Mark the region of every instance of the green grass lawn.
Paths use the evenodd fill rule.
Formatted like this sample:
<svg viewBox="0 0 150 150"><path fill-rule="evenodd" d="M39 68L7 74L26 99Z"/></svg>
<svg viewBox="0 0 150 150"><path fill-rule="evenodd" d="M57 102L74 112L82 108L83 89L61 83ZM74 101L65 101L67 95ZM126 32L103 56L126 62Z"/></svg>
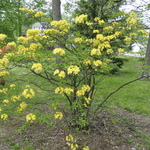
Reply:
<svg viewBox="0 0 150 150"><path fill-rule="evenodd" d="M125 86L117 92L110 97L107 102L107 104L111 106L115 106L119 107L124 108L133 112L142 114L149 115L150 117L150 81L147 79L142 79L135 82ZM98 90L97 95L97 100L102 100L110 93L114 91L119 87L124 84L128 82L137 78L142 69L142 68L138 66L142 66L142 61L139 60L139 58L127 56L129 60L128 62L125 62L125 64L121 70L117 75L112 75L105 77L103 81L99 84L100 90Z"/></svg>

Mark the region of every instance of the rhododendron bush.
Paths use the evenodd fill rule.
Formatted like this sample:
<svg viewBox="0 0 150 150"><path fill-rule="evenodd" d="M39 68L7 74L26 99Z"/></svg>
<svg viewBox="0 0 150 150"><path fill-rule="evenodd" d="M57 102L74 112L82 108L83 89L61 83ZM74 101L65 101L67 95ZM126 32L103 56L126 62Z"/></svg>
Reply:
<svg viewBox="0 0 150 150"><path fill-rule="evenodd" d="M26 68L28 74L30 73L32 80L32 74L47 81L47 85L45 90L51 92L51 95L56 94L57 96L54 103L48 102L53 108L55 112L53 115L54 118L67 120L68 125L83 128L88 126L90 121L89 119L94 109L93 103L97 103L94 98L97 84L101 79L104 74L108 74L115 64L112 61L111 57L123 54L127 47L132 41L136 35L133 31L137 30L138 20L135 13L131 12L125 22L122 23L113 21L109 23L104 21L97 17L91 22L88 21L88 16L83 14L75 18L73 24L77 24L78 26L83 27L83 32L86 31L91 34L88 37L81 33L71 24L65 20L53 21L50 24L51 28L41 31L37 29L31 29L27 30L27 37L19 37L17 43L7 43L15 48L14 50L4 55L0 60L0 78L11 75L10 69L15 68ZM18 94L12 95L6 94L16 86L11 84L9 88L1 87L0 93L3 94L6 99L2 99L1 102L0 108L1 119L5 120L11 115L5 108L14 106L17 113L25 112L29 105L30 99L36 99L36 93L31 85L26 85L25 89L18 91ZM33 112L35 111L26 113L26 121L31 123L37 120L37 116ZM22 8L21 10L29 13L36 17L40 17L44 14L41 12L30 11ZM4 41L5 36L0 33L0 42ZM44 84L39 86L41 90L45 88ZM139 30L140 33L146 34L145 30Z"/></svg>

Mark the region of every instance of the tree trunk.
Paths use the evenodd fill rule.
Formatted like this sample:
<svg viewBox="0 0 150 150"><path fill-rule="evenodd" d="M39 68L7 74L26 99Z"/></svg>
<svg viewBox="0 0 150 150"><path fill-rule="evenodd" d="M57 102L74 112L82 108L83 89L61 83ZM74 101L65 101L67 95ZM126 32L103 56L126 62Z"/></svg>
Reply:
<svg viewBox="0 0 150 150"><path fill-rule="evenodd" d="M150 78L150 34L149 32L149 37L147 47L145 58L145 65L143 70L144 71L140 73L139 77Z"/></svg>
<svg viewBox="0 0 150 150"><path fill-rule="evenodd" d="M52 0L52 10L53 20L59 21L60 19L61 21L61 1L59 0Z"/></svg>

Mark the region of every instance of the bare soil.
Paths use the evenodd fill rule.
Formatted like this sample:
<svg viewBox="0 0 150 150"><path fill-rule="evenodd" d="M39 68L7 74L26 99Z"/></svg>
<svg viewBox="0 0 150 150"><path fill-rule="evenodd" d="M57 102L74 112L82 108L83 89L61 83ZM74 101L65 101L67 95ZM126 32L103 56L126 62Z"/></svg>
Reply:
<svg viewBox="0 0 150 150"><path fill-rule="evenodd" d="M140 115L134 114L121 108L117 108L110 111L105 111L99 114L96 118L92 120L89 131L83 132L75 130L74 128L68 129L67 125L64 124L63 120L56 122L54 126L51 127L46 124L33 123L20 133L14 131L19 128L22 123L21 121L15 122L12 120L5 123L0 123L0 150L15 150L19 149L24 150L70 150L70 147L66 143L65 137L70 133L76 136L76 142L79 146L79 150L82 150L85 145L89 146L90 150L150 150L150 118Z"/></svg>

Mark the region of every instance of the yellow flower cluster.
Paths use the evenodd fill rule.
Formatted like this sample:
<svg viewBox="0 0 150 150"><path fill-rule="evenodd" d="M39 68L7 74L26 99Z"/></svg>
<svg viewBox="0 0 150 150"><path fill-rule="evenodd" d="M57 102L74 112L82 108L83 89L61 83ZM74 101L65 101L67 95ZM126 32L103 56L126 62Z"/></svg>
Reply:
<svg viewBox="0 0 150 150"><path fill-rule="evenodd" d="M20 105L20 107L18 107L18 112L22 112L27 106L28 105L24 102L23 101Z"/></svg>
<svg viewBox="0 0 150 150"><path fill-rule="evenodd" d="M7 94L8 89L6 88L4 88L0 90L0 94L1 93Z"/></svg>
<svg viewBox="0 0 150 150"><path fill-rule="evenodd" d="M53 21L51 22L51 26L57 28L61 30L63 30L67 32L70 28L70 24L65 20L61 20L59 21Z"/></svg>
<svg viewBox="0 0 150 150"><path fill-rule="evenodd" d="M66 141L74 141L74 139L72 135L70 133L67 137L66 135Z"/></svg>
<svg viewBox="0 0 150 150"><path fill-rule="evenodd" d="M102 65L102 61L100 60L95 60L97 61L93 61L93 65L97 66L101 66Z"/></svg>
<svg viewBox="0 0 150 150"><path fill-rule="evenodd" d="M69 73L67 74L71 74L74 73L75 75L79 73L80 71L79 67L73 65L69 67L67 71Z"/></svg>
<svg viewBox="0 0 150 150"><path fill-rule="evenodd" d="M124 49L120 48L119 47L118 52L119 54L123 54L124 53Z"/></svg>
<svg viewBox="0 0 150 150"><path fill-rule="evenodd" d="M131 29L132 26L136 27L137 24L139 19L135 17L137 15L133 12L130 12L129 17L125 20L127 21L128 29Z"/></svg>
<svg viewBox="0 0 150 150"><path fill-rule="evenodd" d="M102 41L102 43L105 39L103 35L101 34L97 34L96 37L96 39Z"/></svg>
<svg viewBox="0 0 150 150"><path fill-rule="evenodd" d="M17 102L15 101L20 101L21 100L21 96L19 95L13 95L11 98L12 101Z"/></svg>
<svg viewBox="0 0 150 150"><path fill-rule="evenodd" d="M57 75L62 78L65 78L66 75L64 71L59 71L61 70L57 69L54 71L54 75Z"/></svg>
<svg viewBox="0 0 150 150"><path fill-rule="evenodd" d="M90 89L89 85L83 85L81 89L82 90L79 90L76 92L77 96L82 96L86 94L84 93L90 91Z"/></svg>
<svg viewBox="0 0 150 150"><path fill-rule="evenodd" d="M84 150L90 150L88 146L87 146L82 149Z"/></svg>
<svg viewBox="0 0 150 150"><path fill-rule="evenodd" d="M36 120L36 115L33 114L33 113L29 113L31 114L26 115L26 121L32 123Z"/></svg>
<svg viewBox="0 0 150 150"><path fill-rule="evenodd" d="M60 32L58 30L54 29L46 29L45 31L44 29L44 34L58 34Z"/></svg>
<svg viewBox="0 0 150 150"><path fill-rule="evenodd" d="M7 36L4 34L0 34L0 42L4 41L4 40Z"/></svg>
<svg viewBox="0 0 150 150"><path fill-rule="evenodd" d="M16 46L17 46L15 42L11 42L7 43L7 47L8 46L16 48Z"/></svg>
<svg viewBox="0 0 150 150"><path fill-rule="evenodd" d="M36 72L41 72L42 70L42 64L40 63L34 63L31 68L33 70Z"/></svg>
<svg viewBox="0 0 150 150"><path fill-rule="evenodd" d="M85 21L86 21L88 16L83 14L75 18L75 23L83 23L83 25Z"/></svg>
<svg viewBox="0 0 150 150"><path fill-rule="evenodd" d="M9 60L5 57L4 56L1 60L0 58L0 65L5 66L7 66L9 64Z"/></svg>
<svg viewBox="0 0 150 150"><path fill-rule="evenodd" d="M34 10L25 8L19 8L20 11L24 11L29 13L30 14L34 14L36 12Z"/></svg>
<svg viewBox="0 0 150 150"><path fill-rule="evenodd" d="M85 97L84 99L88 105L89 103L90 105L91 98L89 98Z"/></svg>
<svg viewBox="0 0 150 150"><path fill-rule="evenodd" d="M76 150L78 148L78 144L72 143L74 142L74 138L70 133L67 137L66 135L66 140L67 142L66 143L69 147L70 145L71 150Z"/></svg>
<svg viewBox="0 0 150 150"><path fill-rule="evenodd" d="M2 103L4 103L8 104L9 102L10 101L6 99L2 101L4 102Z"/></svg>
<svg viewBox="0 0 150 150"><path fill-rule="evenodd" d="M15 88L15 84L11 84L10 87L11 88Z"/></svg>
<svg viewBox="0 0 150 150"><path fill-rule="evenodd" d="M125 44L131 44L131 42L132 38L130 37L126 37L124 40Z"/></svg>
<svg viewBox="0 0 150 150"><path fill-rule="evenodd" d="M8 116L6 113L2 113L4 114L1 114L1 119L3 120L7 120Z"/></svg>
<svg viewBox="0 0 150 150"><path fill-rule="evenodd" d="M39 12L36 12L35 17L40 17L44 15L45 14L41 11L37 11Z"/></svg>
<svg viewBox="0 0 150 150"><path fill-rule="evenodd" d="M73 93L75 91L73 89L69 88L65 88L64 91L64 93L69 94Z"/></svg>
<svg viewBox="0 0 150 150"><path fill-rule="evenodd" d="M43 46L39 43L31 43L29 48L31 52L32 51L36 51L37 49L42 47Z"/></svg>
<svg viewBox="0 0 150 150"><path fill-rule="evenodd" d="M78 37L77 39L76 37L74 41L77 43L82 43L83 41L83 39Z"/></svg>
<svg viewBox="0 0 150 150"><path fill-rule="evenodd" d="M93 30L93 33L99 33L99 30Z"/></svg>
<svg viewBox="0 0 150 150"><path fill-rule="evenodd" d="M30 29L28 30L27 31L27 36L35 36L41 33L42 32L38 29Z"/></svg>
<svg viewBox="0 0 150 150"><path fill-rule="evenodd" d="M106 26L108 27L104 27L103 30L105 32L106 32L110 33L114 28L111 26Z"/></svg>
<svg viewBox="0 0 150 150"><path fill-rule="evenodd" d="M143 35L148 36L149 35L148 32L147 32L144 30L139 30L137 31L143 34Z"/></svg>
<svg viewBox="0 0 150 150"><path fill-rule="evenodd" d="M131 38L132 36L136 36L138 34L134 33L130 33Z"/></svg>
<svg viewBox="0 0 150 150"><path fill-rule="evenodd" d="M54 54L59 54L61 56L65 55L65 50L61 48L55 48L53 51Z"/></svg>
<svg viewBox="0 0 150 150"><path fill-rule="evenodd" d="M22 96L24 96L26 98L30 98L30 99L34 97L35 95L34 91L32 90L34 89L28 88L24 90L22 94Z"/></svg>
<svg viewBox="0 0 150 150"><path fill-rule="evenodd" d="M25 53L29 51L29 48L24 47L26 46L20 45L18 46L18 50L17 54L27 54Z"/></svg>
<svg viewBox="0 0 150 150"><path fill-rule="evenodd" d="M8 71L0 71L0 77L6 76L10 74L9 73Z"/></svg>
<svg viewBox="0 0 150 150"><path fill-rule="evenodd" d="M21 36L22 37L18 37L18 39L17 39L19 43L23 44L27 44L28 42L28 38Z"/></svg>
<svg viewBox="0 0 150 150"><path fill-rule="evenodd" d="M58 87L55 89L55 93L58 93L63 94L64 90L62 87Z"/></svg>
<svg viewBox="0 0 150 150"><path fill-rule="evenodd" d="M62 119L63 117L63 116L62 112L57 112L54 114L54 118L57 119Z"/></svg>
<svg viewBox="0 0 150 150"><path fill-rule="evenodd" d="M74 90L70 88L67 87L67 88L58 87L55 89L55 93L60 93L61 94L65 93L69 95L70 94L74 92Z"/></svg>
<svg viewBox="0 0 150 150"><path fill-rule="evenodd" d="M107 49L107 54L112 54L113 52L113 50L111 49Z"/></svg>
<svg viewBox="0 0 150 150"><path fill-rule="evenodd" d="M92 48L91 55L101 55L100 49L98 49L94 48L93 50Z"/></svg>

